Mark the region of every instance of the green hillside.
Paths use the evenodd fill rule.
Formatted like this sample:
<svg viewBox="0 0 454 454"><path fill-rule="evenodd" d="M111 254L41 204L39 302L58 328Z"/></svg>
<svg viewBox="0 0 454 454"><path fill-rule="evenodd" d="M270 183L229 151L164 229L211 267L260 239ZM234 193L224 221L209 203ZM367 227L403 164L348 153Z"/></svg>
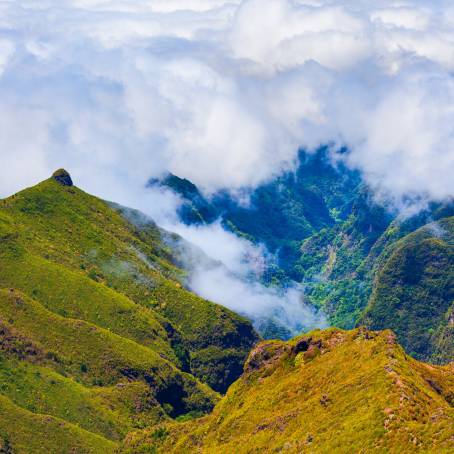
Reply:
<svg viewBox="0 0 454 454"><path fill-rule="evenodd" d="M185 271L179 268L178 254L169 247L169 235L139 212L97 199L74 187L68 173L60 169L47 181L0 201L0 452L13 453L181 453L324 452L452 453L454 432L454 365L430 366L407 356L391 331L339 330L315 331L287 342L271 340L255 345L259 338L249 322L225 308L202 299L184 288ZM298 243L299 255L293 263L307 279L308 301L325 308L338 324L365 323L372 328L392 328L406 351L419 358L445 363L453 359L454 218L441 209L434 224L424 218L382 223L380 209L371 209L363 192L344 215L320 208L320 218L312 217L312 234ZM326 213L338 220L318 223ZM333 193L324 202L334 203ZM348 197L335 203L349 204Z"/></svg>
<svg viewBox="0 0 454 454"><path fill-rule="evenodd" d="M393 329L407 352L419 359L440 363L454 359L453 270L453 226L454 204L452 200L431 204L412 216L404 217L390 207L379 204L358 174L332 162L333 156L323 148L312 154L300 152L298 168L254 189L250 195L250 205L244 206L227 193L221 192L208 199L190 181L171 175L159 182L153 182L167 187L179 194L183 201L179 214L182 221L188 224L210 223L219 218L225 228L258 244L265 244L275 258L268 261L262 280L267 285L285 288L292 280L304 287L306 303L324 311L331 326L348 329L364 324L376 329ZM270 323L254 322L264 338L288 338L288 331L276 320L277 329L270 329Z"/></svg>
<svg viewBox="0 0 454 454"><path fill-rule="evenodd" d="M53 453L78 453L82 454L89 453L114 453L116 449L115 443L66 422L53 416L36 414L15 405L7 398L0 394L0 453L40 453L44 454Z"/></svg>
<svg viewBox="0 0 454 454"><path fill-rule="evenodd" d="M171 414L178 414L196 410L210 410L211 402L216 400L215 393L196 381L193 377L180 371L172 364L161 357L158 352L123 338L95 325L79 320L59 316L43 308L41 304L19 293L9 290L0 290L0 317L27 339L43 348L60 372L72 377L87 385L112 385L126 379L142 380L153 385L155 396L162 405L172 405Z"/></svg>
<svg viewBox="0 0 454 454"><path fill-rule="evenodd" d="M2 396L6 397L20 407L33 413L53 415L66 421L75 424L88 431L99 434L109 439L119 441L130 429L149 426L165 418L163 411L156 405L156 401L146 383L142 382L126 382L110 387L106 386L100 387L85 386L73 379L60 374L44 363L38 364L29 361L3 357L1 361L0 370L0 388Z"/></svg>
<svg viewBox="0 0 454 454"><path fill-rule="evenodd" d="M370 282L364 278L361 266L376 242L385 231L395 216L376 203L362 181L359 174L348 169L341 163L333 166L328 149L322 148L313 154L299 152L299 165L295 171L286 173L272 181L258 187L250 195L250 205L244 206L227 193L221 191L208 200L190 181L170 175L160 182L150 182L170 188L181 196L183 201L179 214L182 221L188 224L210 223L217 219L221 220L224 228L255 243L265 245L273 255L262 278L265 284L280 287L294 281L304 284L307 302L323 309L332 325L347 329L354 327L370 295ZM265 324L258 326L264 337L276 334ZM285 326L280 326L280 332L285 333Z"/></svg>
<svg viewBox="0 0 454 454"><path fill-rule="evenodd" d="M172 252L162 241L162 232L143 215L90 196L74 186L68 173L60 169L48 180L0 201L0 437L7 449L19 452L59 452L58 444L66 445L68 452L111 452L128 431L182 415L198 415L210 411L219 397L215 390L223 391L240 376L245 358L258 338L249 322L225 308L204 300L185 290L181 283L185 273L175 265ZM30 422L25 426L15 423L14 418ZM40 427L48 422L46 431ZM29 440L34 432L36 440Z"/></svg>
<svg viewBox="0 0 454 454"><path fill-rule="evenodd" d="M395 331L400 342L409 353L420 359L441 362L452 361L454 355L454 217L449 217L426 225L389 246L378 260L378 267L369 304L360 322L377 329L389 328Z"/></svg>
<svg viewBox="0 0 454 454"><path fill-rule="evenodd" d="M232 386L211 415L195 421L166 424L130 434L126 439L123 450L128 453L272 453L277 452L300 453L411 453L451 453L454 446L454 366L431 366L418 362L405 354L390 331L376 332L359 329L349 331L331 330L315 331L286 343L281 341L267 341L260 344L252 351L246 364L244 375Z"/></svg>

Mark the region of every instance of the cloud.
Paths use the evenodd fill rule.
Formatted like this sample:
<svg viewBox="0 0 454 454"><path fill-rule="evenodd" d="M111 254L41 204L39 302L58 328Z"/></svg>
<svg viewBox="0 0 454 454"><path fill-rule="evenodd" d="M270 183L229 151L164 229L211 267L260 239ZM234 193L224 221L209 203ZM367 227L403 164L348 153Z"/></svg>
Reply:
<svg viewBox="0 0 454 454"><path fill-rule="evenodd" d="M288 333L286 337L292 337L304 331L308 331L317 328L324 328L328 326L325 316L322 312L317 312L311 307L304 303L303 290L296 287L284 290L271 289L262 285L258 281L247 282L221 266L192 270L189 282L190 288L203 297L219 303L244 316L248 317L260 331L265 331L269 323L272 322Z"/></svg>
<svg viewBox="0 0 454 454"><path fill-rule="evenodd" d="M170 236L168 240L180 263L188 272L187 284L189 288L204 298L217 302L249 318L260 331L266 330L271 322L289 336L295 335L304 330L327 327L327 322L323 313L317 311L304 303L304 290L295 285L285 289L268 288L259 281L266 269L269 258L265 249L224 230L218 222L208 225L193 227L170 223L165 226L189 241L176 240Z"/></svg>
<svg viewBox="0 0 454 454"><path fill-rule="evenodd" d="M367 33L367 25L361 16L351 13L341 6L331 5L320 8L299 5L298 3L285 0L248 0L241 5L236 14L230 36L231 47L236 57L249 59L267 68L282 70L301 65L308 61L313 60L328 68L335 69L343 69L366 57L370 51L370 37Z"/></svg>
<svg viewBox="0 0 454 454"><path fill-rule="evenodd" d="M65 164L86 188L108 197L112 186L123 185L128 188L166 170L188 177L208 192L223 188L234 190L257 185L294 166L298 146L313 149L322 144L349 145L348 164L360 170L379 195L400 204L409 197L439 200L453 195L453 146L452 73L454 62L454 9L446 2L381 1L379 8L368 2L337 1L257 0L231 1L214 0L170 1L71 0L1 2L0 40L1 150L2 172L0 192L5 195L43 177L55 167ZM99 176L110 180L102 185Z"/></svg>
<svg viewBox="0 0 454 454"><path fill-rule="evenodd" d="M0 39L0 75L2 74L5 68L8 63L8 61L14 52L15 47L12 41L4 39Z"/></svg>
<svg viewBox="0 0 454 454"><path fill-rule="evenodd" d="M368 152L351 152L347 160L351 165L360 169L377 193L399 205L399 201L408 198L428 200L432 199L441 200L454 195L454 183L451 176L454 169L454 131L450 125L454 111L454 80L448 76L442 76L436 72L426 72L406 71L401 73L399 85L384 86L379 90L382 94L365 116L360 116L364 106L355 105L351 106L359 127L367 133L365 138L350 129L353 125L347 125L353 150L360 147Z"/></svg>

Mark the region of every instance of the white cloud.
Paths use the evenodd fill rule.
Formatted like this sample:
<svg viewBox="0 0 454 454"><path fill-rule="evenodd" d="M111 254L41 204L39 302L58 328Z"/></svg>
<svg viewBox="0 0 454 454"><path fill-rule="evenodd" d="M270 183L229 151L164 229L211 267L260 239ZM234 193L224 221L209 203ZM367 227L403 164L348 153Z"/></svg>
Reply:
<svg viewBox="0 0 454 454"><path fill-rule="evenodd" d="M7 65L10 58L13 54L15 49L15 46L13 42L9 40L5 39L0 39L0 77Z"/></svg>
<svg viewBox="0 0 454 454"><path fill-rule="evenodd" d="M192 226L169 224L163 224L164 227L177 233L202 250L211 258L224 264L230 269L234 270L238 273L245 275L251 270L251 263L261 261L263 253L260 249L252 245L249 241L239 238L235 235L223 229L220 223L217 222L210 225ZM246 264L246 256L248 259L249 264Z"/></svg>
<svg viewBox="0 0 454 454"><path fill-rule="evenodd" d="M363 20L339 6L328 6L321 8L306 7L286 0L247 0L240 6L234 20L230 36L230 42L235 56L252 60L267 68L283 70L303 64L308 61L314 60L326 67L334 69L341 69L349 66L366 56L369 50L369 36L364 32L366 28Z"/></svg>
<svg viewBox="0 0 454 454"><path fill-rule="evenodd" d="M67 165L80 183L108 198L111 184L103 185L93 179L93 170L126 187L143 182L166 169L189 178L208 191L254 186L293 166L298 146L313 148L327 142L350 145L349 164L359 168L380 194L398 202L408 194L440 199L452 195L453 152L452 73L454 62L454 9L446 2L383 1L377 8L369 2L348 1L246 0L242 1L176 0L99 0L4 1L0 3L0 105L10 118L4 118L1 158L12 169L20 162L23 171L15 180L3 165L0 192L5 195L60 165ZM20 136L13 132L22 128L30 133Z"/></svg>
<svg viewBox="0 0 454 454"><path fill-rule="evenodd" d="M264 321L271 320L288 329L291 335L296 335L302 332L317 328L327 328L327 323L323 313L316 313L313 308L304 304L302 290L295 288L291 288L284 291L279 291L268 288L257 282L249 282L241 279L219 265L218 267L197 269L191 273L190 285L193 290L203 297L219 303L247 317L259 326Z"/></svg>
<svg viewBox="0 0 454 454"><path fill-rule="evenodd" d="M259 280L266 268L267 253L265 249L224 230L218 222L197 227L171 223L163 223L169 229L177 232L190 242L190 244L183 243L171 244L177 252L178 258L189 272L188 284L191 289L204 298L217 302L249 318L258 326L270 320L286 328L294 335L304 330L327 327L327 323L324 314L315 310L304 303L304 291L296 286L285 289L275 289L264 286Z"/></svg>

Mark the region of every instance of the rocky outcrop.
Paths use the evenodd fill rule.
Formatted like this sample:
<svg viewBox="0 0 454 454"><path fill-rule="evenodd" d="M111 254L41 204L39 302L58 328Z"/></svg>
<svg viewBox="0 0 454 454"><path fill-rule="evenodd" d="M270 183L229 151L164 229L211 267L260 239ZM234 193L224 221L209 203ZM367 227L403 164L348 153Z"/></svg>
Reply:
<svg viewBox="0 0 454 454"><path fill-rule="evenodd" d="M73 186L73 182L69 173L64 169L58 169L53 173L52 178L55 180L60 184L64 186Z"/></svg>

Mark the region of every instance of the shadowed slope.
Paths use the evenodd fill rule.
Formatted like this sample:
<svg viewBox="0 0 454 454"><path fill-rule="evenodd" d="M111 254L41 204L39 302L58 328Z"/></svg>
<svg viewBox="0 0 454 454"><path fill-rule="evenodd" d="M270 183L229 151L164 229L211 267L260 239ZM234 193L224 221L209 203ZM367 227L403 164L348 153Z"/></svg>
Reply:
<svg viewBox="0 0 454 454"><path fill-rule="evenodd" d="M361 322L374 329L390 328L395 331L400 342L408 352L419 359L440 362L452 361L454 355L454 217L449 217L427 225L404 237L392 246L391 250L383 260L376 275L371 298Z"/></svg>

